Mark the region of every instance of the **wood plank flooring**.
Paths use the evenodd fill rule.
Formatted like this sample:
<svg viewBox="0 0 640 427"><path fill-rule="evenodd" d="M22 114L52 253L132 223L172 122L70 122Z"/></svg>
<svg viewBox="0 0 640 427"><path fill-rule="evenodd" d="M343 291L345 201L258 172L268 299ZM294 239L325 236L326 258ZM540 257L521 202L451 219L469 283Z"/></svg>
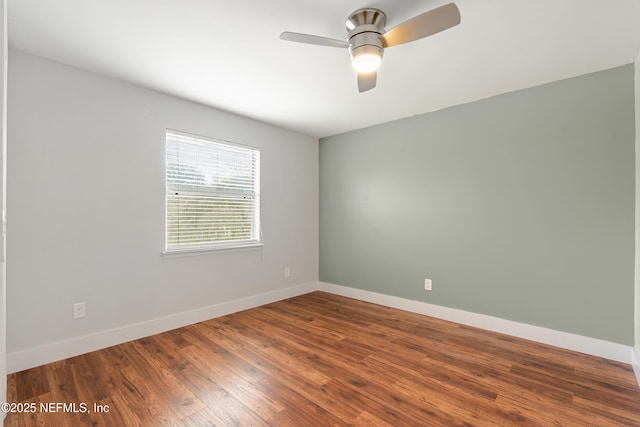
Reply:
<svg viewBox="0 0 640 427"><path fill-rule="evenodd" d="M308 294L9 375L8 394L16 409L36 411L7 414L5 426L310 426L640 426L640 391L630 366L549 346L321 292Z"/></svg>

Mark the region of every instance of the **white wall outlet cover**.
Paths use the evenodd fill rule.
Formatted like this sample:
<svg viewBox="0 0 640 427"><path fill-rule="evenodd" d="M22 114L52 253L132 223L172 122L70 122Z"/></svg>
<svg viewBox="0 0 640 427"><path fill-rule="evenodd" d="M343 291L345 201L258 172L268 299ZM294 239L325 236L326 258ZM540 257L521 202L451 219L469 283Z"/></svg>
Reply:
<svg viewBox="0 0 640 427"><path fill-rule="evenodd" d="M73 319L77 319L82 318L86 316L86 304L83 302L79 303L77 303L73 304Z"/></svg>

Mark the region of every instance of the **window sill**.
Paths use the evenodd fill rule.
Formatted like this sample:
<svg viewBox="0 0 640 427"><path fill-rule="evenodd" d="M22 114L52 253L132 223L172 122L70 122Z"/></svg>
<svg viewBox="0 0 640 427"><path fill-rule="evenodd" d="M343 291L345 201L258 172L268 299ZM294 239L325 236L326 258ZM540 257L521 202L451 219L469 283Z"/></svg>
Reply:
<svg viewBox="0 0 640 427"><path fill-rule="evenodd" d="M207 255L205 254L234 252L257 250L263 248L264 244L262 243L251 243L251 244L214 247L200 248L189 248L173 250L166 250L162 251L162 256L168 258L188 256Z"/></svg>

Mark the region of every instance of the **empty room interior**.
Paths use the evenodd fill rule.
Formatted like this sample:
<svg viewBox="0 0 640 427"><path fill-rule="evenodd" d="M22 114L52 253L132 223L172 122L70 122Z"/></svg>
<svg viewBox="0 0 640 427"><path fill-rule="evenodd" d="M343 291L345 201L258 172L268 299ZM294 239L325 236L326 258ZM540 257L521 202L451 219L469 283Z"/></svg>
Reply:
<svg viewBox="0 0 640 427"><path fill-rule="evenodd" d="M511 0L301 1L143 0L0 0L3 50L0 185L3 220L0 249L0 397L5 426L245 426L491 426L640 426L640 277L639 215L640 73L640 3L636 0Z"/></svg>

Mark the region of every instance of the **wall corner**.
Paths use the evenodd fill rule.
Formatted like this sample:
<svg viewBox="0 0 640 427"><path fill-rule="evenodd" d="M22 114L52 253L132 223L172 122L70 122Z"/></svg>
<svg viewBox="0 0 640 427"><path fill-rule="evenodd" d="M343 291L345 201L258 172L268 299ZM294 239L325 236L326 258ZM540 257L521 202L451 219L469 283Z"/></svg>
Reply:
<svg viewBox="0 0 640 427"><path fill-rule="evenodd" d="M640 350L640 130L640 51L634 63L634 73L635 126L635 253L634 286L634 335L633 364L635 373L640 385L640 364L639 360Z"/></svg>

